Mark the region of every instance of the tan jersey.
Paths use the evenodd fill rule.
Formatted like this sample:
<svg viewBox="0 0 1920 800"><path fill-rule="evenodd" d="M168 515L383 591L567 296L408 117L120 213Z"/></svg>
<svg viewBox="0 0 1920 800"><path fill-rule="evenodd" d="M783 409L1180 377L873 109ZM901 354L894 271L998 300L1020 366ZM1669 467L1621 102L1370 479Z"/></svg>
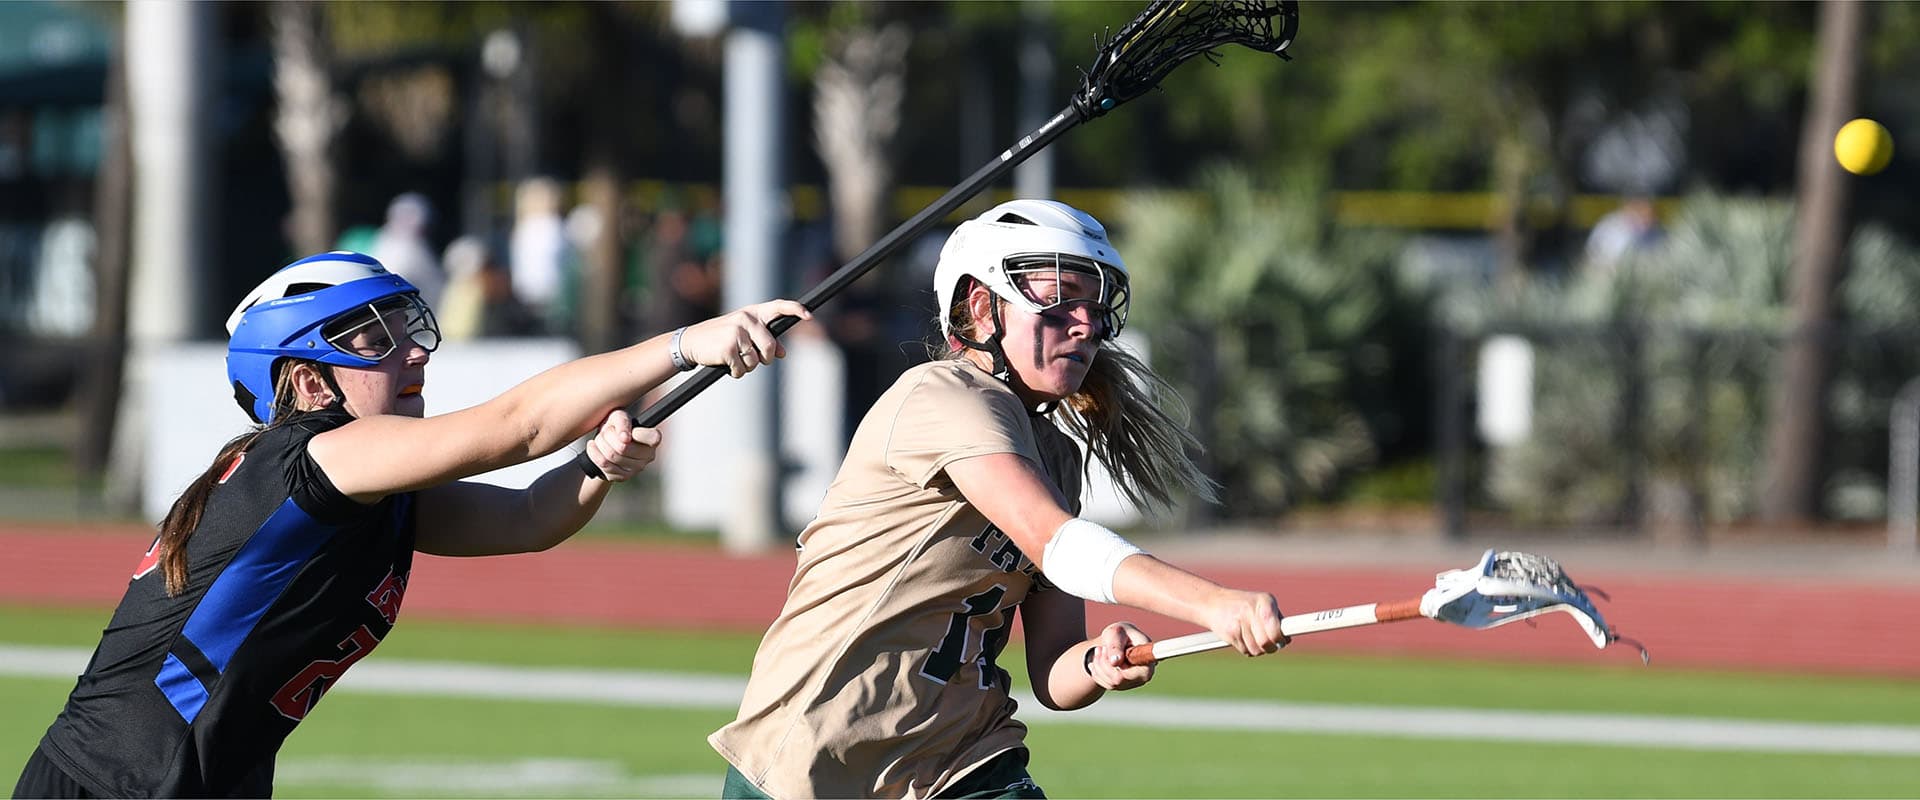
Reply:
<svg viewBox="0 0 1920 800"><path fill-rule="evenodd" d="M861 423L817 517L801 535L797 570L784 608L759 647L738 719L710 737L711 744L747 778L773 797L930 797L993 756L1022 745L1025 732L1009 694L1009 675L994 664L1009 635L1016 605L1042 586L1033 562L959 494L943 470L957 460L994 453L1018 453L1040 465L1077 512L1081 485L1078 447L1045 418L1032 417L1005 384L965 361L938 361L908 369L875 404Z"/></svg>

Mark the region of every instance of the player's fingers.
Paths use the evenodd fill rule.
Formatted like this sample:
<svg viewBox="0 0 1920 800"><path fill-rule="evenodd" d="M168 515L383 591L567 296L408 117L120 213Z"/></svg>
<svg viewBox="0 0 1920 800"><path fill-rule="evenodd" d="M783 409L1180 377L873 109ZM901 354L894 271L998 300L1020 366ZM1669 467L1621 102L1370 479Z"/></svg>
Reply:
<svg viewBox="0 0 1920 800"><path fill-rule="evenodd" d="M1152 679L1155 671L1155 665L1131 665L1117 668L1117 679L1113 688L1121 690L1130 689L1143 685Z"/></svg>
<svg viewBox="0 0 1920 800"><path fill-rule="evenodd" d="M1240 652L1249 656L1256 656L1263 653L1263 647L1259 642L1257 632L1251 620L1243 618L1240 634L1241 638L1239 645Z"/></svg>
<svg viewBox="0 0 1920 800"><path fill-rule="evenodd" d="M1152 639L1131 623L1122 621L1108 625L1101 631L1100 642L1104 656L1110 655L1110 663L1117 668L1128 666L1127 651L1131 646L1150 644Z"/></svg>
<svg viewBox="0 0 1920 800"><path fill-rule="evenodd" d="M586 448L590 459L605 477L608 482L620 482L626 480L632 474L610 450L600 436L588 441Z"/></svg>
<svg viewBox="0 0 1920 800"><path fill-rule="evenodd" d="M1273 651L1285 647L1292 639L1285 634L1281 623L1283 619L1277 617L1271 621L1269 630L1271 639L1273 643Z"/></svg>
<svg viewBox="0 0 1920 800"><path fill-rule="evenodd" d="M630 440L631 425L629 420L624 419L624 412L614 412L621 415L618 419L611 415L601 425L594 438L602 444L605 451L611 455L617 455L625 448Z"/></svg>
<svg viewBox="0 0 1920 800"><path fill-rule="evenodd" d="M765 361L786 357L787 351L783 344L772 330L771 323L780 316L792 316L804 321L812 319L812 312L796 301L788 300L776 300L760 305L758 318L763 324L754 328L750 331Z"/></svg>
<svg viewBox="0 0 1920 800"><path fill-rule="evenodd" d="M1124 634L1117 625L1107 625L1098 636L1096 659L1101 662L1117 670L1126 663L1125 653L1127 644Z"/></svg>
<svg viewBox="0 0 1920 800"><path fill-rule="evenodd" d="M607 447L610 459L617 463L620 468L631 473L636 473L650 464L654 459L653 449L649 447L639 446L629 440L621 443L616 447Z"/></svg>
<svg viewBox="0 0 1920 800"><path fill-rule="evenodd" d="M1284 633L1282 625L1284 615L1278 607L1277 601L1269 594L1262 610L1262 620L1266 641L1271 643L1271 648L1268 652L1275 651L1286 645L1290 640Z"/></svg>
<svg viewBox="0 0 1920 800"><path fill-rule="evenodd" d="M804 321L812 319L812 313L802 304L794 300L782 299L777 299L762 303L752 307L759 319L770 321L779 316L791 316L796 317Z"/></svg>
<svg viewBox="0 0 1920 800"><path fill-rule="evenodd" d="M759 339L763 334L770 341L772 336L763 329L757 331L751 327L742 331L737 344L738 350L744 365L749 371L769 361L766 353L770 352L771 346L763 346Z"/></svg>
<svg viewBox="0 0 1920 800"><path fill-rule="evenodd" d="M769 329L761 327L747 330L749 345L761 358L762 364L783 355L784 351L778 340Z"/></svg>
<svg viewBox="0 0 1920 800"><path fill-rule="evenodd" d="M658 429L632 427L632 420L624 410L613 411L588 444L589 454L610 478L616 473L623 479L632 477L651 463L655 457L655 450L661 438Z"/></svg>
<svg viewBox="0 0 1920 800"><path fill-rule="evenodd" d="M657 456L657 447L660 440L659 432L655 429L647 428L636 428L628 433L626 446L622 449L621 454L632 466L636 472L643 470L651 464Z"/></svg>
<svg viewBox="0 0 1920 800"><path fill-rule="evenodd" d="M1115 665L1120 681L1116 688L1125 690L1143 685L1152 679L1155 669L1153 664L1136 665L1128 664L1125 657L1126 649L1130 646L1151 644L1152 638L1128 621L1113 624L1112 629L1123 638L1116 649L1117 659Z"/></svg>

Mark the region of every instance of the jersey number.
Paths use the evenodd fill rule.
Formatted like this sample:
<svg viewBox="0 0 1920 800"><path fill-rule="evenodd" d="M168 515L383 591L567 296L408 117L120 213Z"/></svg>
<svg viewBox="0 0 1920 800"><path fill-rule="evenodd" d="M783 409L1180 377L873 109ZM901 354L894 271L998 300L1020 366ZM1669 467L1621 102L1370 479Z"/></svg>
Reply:
<svg viewBox="0 0 1920 800"><path fill-rule="evenodd" d="M364 624L338 645L345 653L337 660L315 660L274 694L271 702L282 715L297 722L303 719L317 703L326 690L343 675L350 666L368 654L380 641Z"/></svg>
<svg viewBox="0 0 1920 800"><path fill-rule="evenodd" d="M940 642L930 654L921 671L922 675L944 685L958 672L965 654L970 618L997 612L1007 590L1002 586L995 586L985 591L964 599L964 610L954 613L950 619L948 628ZM993 674L998 672L997 668L990 668L992 656L1005 644L1008 633L1005 622L983 632L978 658L981 662L981 688L991 688Z"/></svg>

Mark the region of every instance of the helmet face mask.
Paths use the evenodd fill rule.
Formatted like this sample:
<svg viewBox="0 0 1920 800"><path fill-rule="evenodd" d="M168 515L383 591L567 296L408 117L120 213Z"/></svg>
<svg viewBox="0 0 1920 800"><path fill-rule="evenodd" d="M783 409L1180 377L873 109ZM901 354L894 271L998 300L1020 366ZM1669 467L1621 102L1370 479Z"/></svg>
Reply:
<svg viewBox="0 0 1920 800"><path fill-rule="evenodd" d="M1102 322L1101 338L1113 338L1125 324L1130 300L1126 273L1112 266L1080 257L1057 253L1012 255L1001 265L1017 295L1008 300L1032 313L1047 315L1058 310L1066 314L1076 303L1091 306L1093 318Z"/></svg>
<svg viewBox="0 0 1920 800"><path fill-rule="evenodd" d="M431 352L436 350L442 339L432 312L417 295L407 294L368 304L359 310L338 316L321 327L323 339L338 352L377 363L386 359L405 342Z"/></svg>

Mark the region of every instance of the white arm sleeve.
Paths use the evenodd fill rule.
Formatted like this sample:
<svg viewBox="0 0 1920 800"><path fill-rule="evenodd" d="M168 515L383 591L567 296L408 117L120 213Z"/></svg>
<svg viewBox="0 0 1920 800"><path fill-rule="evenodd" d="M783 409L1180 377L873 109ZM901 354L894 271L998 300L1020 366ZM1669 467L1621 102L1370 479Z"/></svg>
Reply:
<svg viewBox="0 0 1920 800"><path fill-rule="evenodd" d="M1062 524L1054 533L1044 550L1044 573L1050 581L1067 593L1088 600L1111 604L1115 602L1113 594L1113 578L1121 562L1128 557L1144 551L1103 526L1081 518L1073 518Z"/></svg>

